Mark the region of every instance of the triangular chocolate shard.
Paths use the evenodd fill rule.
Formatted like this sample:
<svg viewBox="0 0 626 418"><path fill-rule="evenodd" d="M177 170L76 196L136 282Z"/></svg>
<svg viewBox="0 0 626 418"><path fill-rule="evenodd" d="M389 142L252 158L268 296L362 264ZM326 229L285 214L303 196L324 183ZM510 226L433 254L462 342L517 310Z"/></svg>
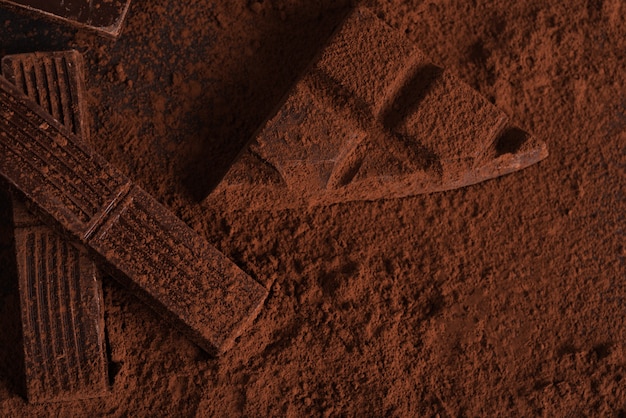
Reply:
<svg viewBox="0 0 626 418"><path fill-rule="evenodd" d="M23 337L27 396L30 402L44 402L87 398L105 395L108 391L107 363L104 336L104 310L101 286L97 267L82 247L71 244L27 210L20 198L13 198L13 206ZM84 109L82 59L77 51L34 53L5 56L2 61L2 72L5 78L36 102L70 131L86 140L89 136Z"/></svg>
<svg viewBox="0 0 626 418"><path fill-rule="evenodd" d="M261 157L264 165L276 169L285 181L269 184L253 177L243 178L235 174L242 171L243 160L238 160L208 199L212 203L233 208L276 209L306 205L325 205L356 200L388 199L447 190L467 186L524 168L548 156L545 144L522 131L511 127L505 114L479 94L447 71L431 63L403 37L364 8L356 8L337 30L316 60L289 93L283 105L262 127L250 145L249 152Z"/></svg>

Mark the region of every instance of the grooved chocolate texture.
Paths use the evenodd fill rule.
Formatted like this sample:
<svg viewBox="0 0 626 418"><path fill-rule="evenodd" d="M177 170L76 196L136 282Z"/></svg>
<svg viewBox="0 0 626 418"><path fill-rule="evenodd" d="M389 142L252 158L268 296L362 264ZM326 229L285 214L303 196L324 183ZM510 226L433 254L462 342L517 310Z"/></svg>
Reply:
<svg viewBox="0 0 626 418"><path fill-rule="evenodd" d="M130 6L130 0L17 0L0 0L0 4L35 15L40 15L46 18L70 24L74 26L88 28L110 37L117 37L121 31L124 19Z"/></svg>
<svg viewBox="0 0 626 418"><path fill-rule="evenodd" d="M106 394L108 383L104 333L103 303L101 287L96 266L84 250L70 244L55 231L41 223L37 217L30 213L18 197L12 201L15 226L16 249L23 330L27 397L32 403L87 398ZM83 118L84 112L81 107L83 91L82 80L82 61L79 53L75 51L21 54L3 57L2 72L5 78L37 102L40 106L68 129L86 140L88 136L88 130Z"/></svg>
<svg viewBox="0 0 626 418"><path fill-rule="evenodd" d="M276 114L269 118L209 198L218 208L222 203L232 209L237 204L254 209L272 209L302 205L324 205L355 200L375 200L448 190L473 184L524 168L548 156L545 144L510 124L507 116L478 93L445 70L433 64L403 36L364 8L357 8L347 17L309 68L293 88Z"/></svg>
<svg viewBox="0 0 626 418"><path fill-rule="evenodd" d="M107 375L104 345L104 327L101 290L96 267L92 262L85 262L89 256L46 227L29 227L16 229L17 258L20 276L19 281L23 328L26 377L28 399L32 402L41 402L77 399L104 395L107 390Z"/></svg>
<svg viewBox="0 0 626 418"><path fill-rule="evenodd" d="M116 170L75 136L64 128L5 80L0 79L0 173L67 233L90 248L116 276L156 311L176 325L194 341L210 353L218 353L230 347L236 338L259 311L268 291L196 234L190 228Z"/></svg>
<svg viewBox="0 0 626 418"><path fill-rule="evenodd" d="M66 128L86 142L90 139L85 107L83 79L84 81L84 70L80 52L71 50L59 52L38 52L5 56L2 60L2 75L23 93L32 99Z"/></svg>

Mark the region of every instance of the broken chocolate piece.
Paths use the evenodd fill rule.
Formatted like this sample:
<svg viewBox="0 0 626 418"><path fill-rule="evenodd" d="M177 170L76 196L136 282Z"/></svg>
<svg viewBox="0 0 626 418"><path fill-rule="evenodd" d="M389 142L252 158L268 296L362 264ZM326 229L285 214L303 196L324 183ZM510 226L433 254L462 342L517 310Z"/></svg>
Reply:
<svg viewBox="0 0 626 418"><path fill-rule="evenodd" d="M124 20L130 5L130 0L66 0L62 1L56 0L0 0L0 3L18 10L23 10L34 15L39 15L76 26L93 30L110 37L116 37L120 34Z"/></svg>
<svg viewBox="0 0 626 418"><path fill-rule="evenodd" d="M24 346L27 397L32 403L86 398L105 395L108 388L107 364L104 337L104 312L101 286L96 265L81 247L72 245L30 213L19 199L12 199L15 228L16 248ZM75 51L65 52L33 53L7 56L2 59L2 71L5 78L32 98L73 133L87 140L88 132L81 105L83 94L82 61L79 53Z"/></svg>
<svg viewBox="0 0 626 418"><path fill-rule="evenodd" d="M364 8L357 8L337 30L313 64L295 85L276 114L269 118L208 199L212 204L229 208L276 209L301 205L326 205L345 201L386 199L447 190L467 186L524 168L548 156L545 144L526 134L515 147L501 145L517 128L509 124L507 116L478 93L445 70L433 64L406 39Z"/></svg>
<svg viewBox="0 0 626 418"><path fill-rule="evenodd" d="M19 204L15 206L16 218L16 241L25 361L27 395L30 402L44 402L103 396L108 388L106 353L104 343L104 325L101 286L96 268L85 253L47 227L39 227L29 222L34 218ZM20 217L19 212L23 212L24 216Z"/></svg>
<svg viewBox="0 0 626 418"><path fill-rule="evenodd" d="M314 68L323 77L330 81L327 85L332 89L339 89L342 96L352 99L367 109L370 117L379 113L399 89L414 68L426 62L426 58L421 51L417 49L402 35L363 9L355 12L347 18L322 52Z"/></svg>
<svg viewBox="0 0 626 418"><path fill-rule="evenodd" d="M256 316L267 294L266 289L238 268L235 264L197 235L190 228L126 178L73 134L65 129L4 79L0 79L0 174L19 190L47 216L48 222L57 224L69 235L83 243L126 285L164 317L176 325L201 347L211 353L218 353L228 349L247 324Z"/></svg>
<svg viewBox="0 0 626 418"><path fill-rule="evenodd" d="M37 52L5 56L2 60L2 75L22 92L33 100L65 127L85 141L89 142L89 130L86 116L83 82L84 78L82 57L78 51L71 50L58 52Z"/></svg>

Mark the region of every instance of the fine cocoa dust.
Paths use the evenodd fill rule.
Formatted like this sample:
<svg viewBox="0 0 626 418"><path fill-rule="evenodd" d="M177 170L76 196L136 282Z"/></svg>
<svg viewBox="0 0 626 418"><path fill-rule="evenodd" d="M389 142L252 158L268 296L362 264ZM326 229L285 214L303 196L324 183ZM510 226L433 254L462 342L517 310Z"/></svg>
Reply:
<svg viewBox="0 0 626 418"><path fill-rule="evenodd" d="M260 315L226 355L212 359L109 278L103 279L111 390L107 397L42 405L28 404L22 395L24 378L12 226L4 184L0 208L0 416L525 416L621 416L626 414L626 326L626 249L624 245L626 202L626 83L624 74L626 43L626 7L619 0L575 1L547 6L543 1L368 0L361 2L424 51L430 59L482 93L521 126L549 144L550 158L522 171L460 190L406 198L297 209L256 211L219 209L206 199L258 127L267 119L355 1L251 1L133 2L122 34L116 42L9 12L0 12L0 54L74 48L84 53L94 148L271 291Z"/></svg>

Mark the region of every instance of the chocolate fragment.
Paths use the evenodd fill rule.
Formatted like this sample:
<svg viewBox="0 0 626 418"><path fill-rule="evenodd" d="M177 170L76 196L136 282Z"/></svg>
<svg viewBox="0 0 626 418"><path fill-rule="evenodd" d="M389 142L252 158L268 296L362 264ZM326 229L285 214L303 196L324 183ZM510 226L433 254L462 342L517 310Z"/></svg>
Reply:
<svg viewBox="0 0 626 418"><path fill-rule="evenodd" d="M82 58L78 51L71 50L58 52L38 52L12 55L3 57L2 62L2 75L23 93L31 98L61 124L84 141L88 142L90 138L90 133L87 121L84 96L84 74Z"/></svg>
<svg viewBox="0 0 626 418"><path fill-rule="evenodd" d="M195 233L190 228L126 178L80 140L64 128L5 80L0 79L0 174L19 190L66 233L84 244L126 285L164 317L176 325L201 347L211 353L218 353L228 349L247 324L257 315L268 291Z"/></svg>
<svg viewBox="0 0 626 418"><path fill-rule="evenodd" d="M48 18L70 24L74 26L94 30L106 36L116 37L120 34L124 20L130 5L130 0L35 0L0 0L0 4L35 15L39 15Z"/></svg>
<svg viewBox="0 0 626 418"><path fill-rule="evenodd" d="M23 331L27 397L33 403L86 398L106 395L108 386L106 353L104 343L104 325L102 292L96 265L81 247L72 245L28 211L20 199L13 199L13 205L22 324ZM7 56L2 59L2 71L5 78L32 98L73 133L87 139L89 131L83 118L84 112L81 106L83 94L82 61L79 53L75 51L35 53Z"/></svg>
<svg viewBox="0 0 626 418"><path fill-rule="evenodd" d="M447 190L467 186L524 168L548 156L545 144L527 134L515 147L502 146L512 132L522 131L509 124L507 116L478 93L443 69L434 65L406 39L364 8L357 8L337 30L314 63L293 88L276 114L267 120L251 143L208 199L217 206L259 209L294 207L300 205L324 205L355 200L372 200L401 197ZM377 60L366 59L371 53Z"/></svg>
<svg viewBox="0 0 626 418"><path fill-rule="evenodd" d="M370 117L379 113L398 90L414 68L426 62L426 57L398 32L381 21L365 9L359 9L349 15L323 50L314 68L320 75L330 81L329 87L340 92L343 97L350 98L367 108Z"/></svg>
<svg viewBox="0 0 626 418"><path fill-rule="evenodd" d="M34 218L18 203L14 209L16 213L23 212L26 223L22 224L23 220L17 220L15 237L16 241L24 346L27 396L30 402L42 402L78 399L105 395L108 388L106 354L104 344L104 328L102 294L97 268L84 251L73 245L46 226L40 227L28 222Z"/></svg>

